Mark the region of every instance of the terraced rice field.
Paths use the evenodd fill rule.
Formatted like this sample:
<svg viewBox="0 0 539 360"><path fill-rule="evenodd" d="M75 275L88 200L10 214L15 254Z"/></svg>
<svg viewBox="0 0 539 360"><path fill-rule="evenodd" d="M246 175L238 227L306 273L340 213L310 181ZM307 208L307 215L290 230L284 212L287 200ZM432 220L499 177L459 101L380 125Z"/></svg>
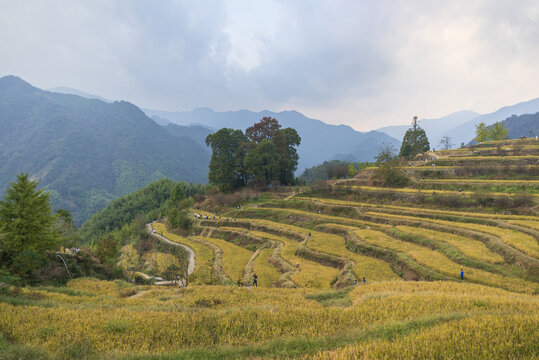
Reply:
<svg viewBox="0 0 539 360"><path fill-rule="evenodd" d="M424 183L447 184L480 184L503 185L515 185L513 184L522 185L539 186L539 181L535 180L500 180L478 179L418 179L419 182Z"/></svg>
<svg viewBox="0 0 539 360"><path fill-rule="evenodd" d="M270 263L270 258L274 250L271 248L262 249L256 258L253 265L253 271L258 277L258 286L265 287L271 287L274 283L278 281L282 274L278 270L277 268Z"/></svg>
<svg viewBox="0 0 539 360"><path fill-rule="evenodd" d="M432 215L445 215L474 218L501 219L515 221L525 220L525 221L529 220L533 222L537 221L537 217L524 215L512 215L493 213L470 212L464 211L459 211L443 210L423 208L418 208L406 206L399 206L350 201L312 197L310 200L324 204L350 206L354 207L367 208L387 209L401 211L406 213Z"/></svg>
<svg viewBox="0 0 539 360"><path fill-rule="evenodd" d="M501 240L528 255L535 257L539 259L539 245L536 239L532 236L516 230L499 228L499 227L476 224L456 222L443 220L424 218L375 212L367 212L364 214L386 218L419 221L427 222L464 229L481 232L499 237Z"/></svg>
<svg viewBox="0 0 539 360"><path fill-rule="evenodd" d="M467 191L463 191L459 192L455 190L427 190L423 189L401 188L390 188L369 186L347 185L349 188L358 190L376 192L394 192L398 193L421 194L429 195L440 194L445 195L449 194L454 195L459 194L467 196L473 195L475 192ZM498 192L489 192L489 195L493 196L500 197L514 196L519 194L513 194ZM531 194L528 196L539 197L539 194Z"/></svg>
<svg viewBox="0 0 539 360"><path fill-rule="evenodd" d="M485 244L477 240L472 239L447 233L413 227L407 226L396 226L397 229L405 233L425 238L432 240L445 242L455 247L463 254L469 257L485 262L496 264L502 263L504 262L504 258L498 254L494 253L485 246Z"/></svg>
<svg viewBox="0 0 539 360"><path fill-rule="evenodd" d="M235 282L240 279L242 279L244 270L252 255L252 252L242 247L218 238L202 237L195 237L195 239L200 239L211 242L223 251L222 260L222 266L224 271L231 280Z"/></svg>
<svg viewBox="0 0 539 360"><path fill-rule="evenodd" d="M377 169L369 168L355 180L333 181L331 186L296 189L285 194L281 188L242 203L243 208L229 207L191 211L211 216L211 220L196 219L187 237L175 234L162 223L153 223L156 230L171 240L191 247L196 252L196 269L187 288L168 288L89 279L74 279L64 287L0 287L0 358L177 359L433 359L444 358L481 359L539 359L539 230L536 197L517 208L505 209L487 205L468 204L458 209L440 204L406 202L405 195L379 202L374 192L418 193L417 188L392 189L350 184L360 184ZM478 151L499 150L495 143L485 143L473 149L429 153L430 157L440 155L446 161L455 160L456 166L435 168L466 169L460 162L472 161L487 168L500 159L486 155L472 155ZM440 194L456 193L446 187L461 184L482 184L511 185L509 180L460 179L414 179L441 185ZM539 181L533 174L538 165L514 165L518 160L539 158L532 156L505 156L502 169L525 169L533 180L512 183L537 185ZM530 139L522 143L505 141L500 146L517 146L520 154L535 151L539 146ZM428 170L430 165L415 161L411 169ZM258 277L258 287L247 286L255 273ZM490 195L508 197L507 193L491 191ZM237 221L218 221L233 216Z"/></svg>
<svg viewBox="0 0 539 360"><path fill-rule="evenodd" d="M508 223L518 225L523 227L533 229L537 231L539 231L539 221L535 221L529 220L530 221L522 220L512 220Z"/></svg>
<svg viewBox="0 0 539 360"><path fill-rule="evenodd" d="M156 230L156 231L172 241L189 246L195 251L196 257L196 266L195 271L191 280L196 283L206 284L210 284L214 282L213 268L214 254L212 250L206 246L198 242L191 240L188 238L172 233L168 231L165 224L159 223L154 223L153 226Z"/></svg>
<svg viewBox="0 0 539 360"><path fill-rule="evenodd" d="M296 254L300 243L289 239L283 236L279 236L265 232L260 231L250 230L249 233L253 235L280 243L284 246L280 250L280 256L291 268L292 273L290 277L294 284L300 287L315 288L331 288L331 284L335 281L339 273L338 269L323 265L316 262L299 257ZM274 223L269 221L257 220L255 223L266 225L274 225ZM297 272L295 268L299 262L301 268Z"/></svg>
<svg viewBox="0 0 539 360"><path fill-rule="evenodd" d="M529 282L518 278L509 278L496 274L455 263L439 252L411 243L402 241L389 236L379 231L371 230L357 230L353 232L362 240L372 245L400 252L408 255L418 263L427 267L433 269L450 278L459 279L460 269L463 269L467 279L474 282L508 289L516 291L532 293L538 289L538 284Z"/></svg>
<svg viewBox="0 0 539 360"><path fill-rule="evenodd" d="M398 277L386 262L370 257L357 254L348 250L343 237L338 235L320 232L282 223L278 223L267 221L262 222L267 226L284 230L291 232L300 234L306 238L311 234L311 238L307 239L306 246L321 253L332 255L344 259L353 261L353 272L359 280L365 277L372 281L391 280L397 279ZM299 212L305 214L309 214L306 212ZM260 223L259 219L254 221ZM304 262L297 260L300 264Z"/></svg>

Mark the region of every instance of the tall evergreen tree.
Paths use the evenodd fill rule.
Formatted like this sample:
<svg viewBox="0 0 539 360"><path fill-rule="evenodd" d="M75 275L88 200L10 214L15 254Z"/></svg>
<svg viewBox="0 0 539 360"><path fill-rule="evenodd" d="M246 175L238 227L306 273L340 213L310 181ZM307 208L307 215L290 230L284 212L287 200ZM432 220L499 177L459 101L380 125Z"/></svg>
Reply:
<svg viewBox="0 0 539 360"><path fill-rule="evenodd" d="M427 137L425 132L417 123L417 116L414 116L411 128L405 133L399 155L400 157L411 158L415 157L417 154L428 151L430 149L430 145Z"/></svg>
<svg viewBox="0 0 539 360"><path fill-rule="evenodd" d="M28 175L24 173L17 176L17 181L10 184L4 199L0 203L0 255L5 265L14 273L27 279L32 277L34 273L42 264L47 250L55 250L59 247L61 240L55 228L56 219L52 213L48 194L42 190L36 190L38 185L37 181L30 181Z"/></svg>

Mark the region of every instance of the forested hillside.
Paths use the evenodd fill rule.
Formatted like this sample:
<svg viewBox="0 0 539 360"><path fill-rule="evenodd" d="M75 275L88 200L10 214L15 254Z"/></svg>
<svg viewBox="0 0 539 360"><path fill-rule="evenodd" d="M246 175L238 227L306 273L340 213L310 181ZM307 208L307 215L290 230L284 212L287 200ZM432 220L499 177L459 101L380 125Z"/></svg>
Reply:
<svg viewBox="0 0 539 360"><path fill-rule="evenodd" d="M206 147L205 140L208 135L215 131L200 125L184 126L170 123L166 125L162 125L167 132L174 136L179 138L184 137L188 137L190 138L204 147Z"/></svg>
<svg viewBox="0 0 539 360"><path fill-rule="evenodd" d="M92 214L106 206L112 199L136 190L155 180L166 177L191 182L207 182L209 152L207 148L186 137L179 138L170 134L146 115L137 107L127 102L106 103L95 99L87 99L79 96L55 93L41 90L14 76L0 78L0 196L3 196L8 183L15 180L16 174L26 172L51 193L52 208L65 208L70 210L76 223L80 224Z"/></svg>
<svg viewBox="0 0 539 360"><path fill-rule="evenodd" d="M507 137L510 139L514 139L519 138L523 136L528 137L532 137L539 136L539 112L533 114L526 114L518 116L514 115L510 117L503 121L504 127L509 130Z"/></svg>
<svg viewBox="0 0 539 360"><path fill-rule="evenodd" d="M186 196L192 196L205 192L205 185L195 184L177 183L168 179L162 179L151 183L147 186L132 193L123 196L113 201L104 209L95 214L87 221L83 225L80 230L80 234L83 241L86 242L94 238L101 236L110 231L119 229L123 226L130 223L134 218L140 215L147 217L146 222L165 214L165 203L171 196L175 185L179 185Z"/></svg>

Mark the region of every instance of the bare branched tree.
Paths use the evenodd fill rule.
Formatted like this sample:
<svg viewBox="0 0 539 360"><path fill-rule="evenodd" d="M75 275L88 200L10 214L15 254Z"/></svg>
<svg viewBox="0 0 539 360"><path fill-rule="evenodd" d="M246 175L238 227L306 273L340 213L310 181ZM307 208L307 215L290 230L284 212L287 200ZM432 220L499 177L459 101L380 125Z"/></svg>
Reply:
<svg viewBox="0 0 539 360"><path fill-rule="evenodd" d="M453 146L452 141L451 143L451 139L449 136L445 136L443 137L442 137L439 144L442 149L447 150L452 148Z"/></svg>

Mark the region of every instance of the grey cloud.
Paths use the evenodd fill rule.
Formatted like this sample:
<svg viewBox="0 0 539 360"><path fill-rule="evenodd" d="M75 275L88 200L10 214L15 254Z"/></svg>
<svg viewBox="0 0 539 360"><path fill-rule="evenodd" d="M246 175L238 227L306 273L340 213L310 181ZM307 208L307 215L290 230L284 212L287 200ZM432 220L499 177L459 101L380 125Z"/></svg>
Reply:
<svg viewBox="0 0 539 360"><path fill-rule="evenodd" d="M109 98L133 101L141 106L174 110L186 110L202 106L223 110L245 108L252 110L294 108L301 109L311 116L321 115L325 121L341 120L362 129L391 124L397 118L407 119L416 112L429 118L466 108L481 111L538 96L539 86L526 80L539 77L539 48L535 46L539 33L539 6L533 1L433 1L421 0L408 2L382 1L200 1L54 1L23 1L0 0L0 53L0 69L42 87L69 86Z"/></svg>

